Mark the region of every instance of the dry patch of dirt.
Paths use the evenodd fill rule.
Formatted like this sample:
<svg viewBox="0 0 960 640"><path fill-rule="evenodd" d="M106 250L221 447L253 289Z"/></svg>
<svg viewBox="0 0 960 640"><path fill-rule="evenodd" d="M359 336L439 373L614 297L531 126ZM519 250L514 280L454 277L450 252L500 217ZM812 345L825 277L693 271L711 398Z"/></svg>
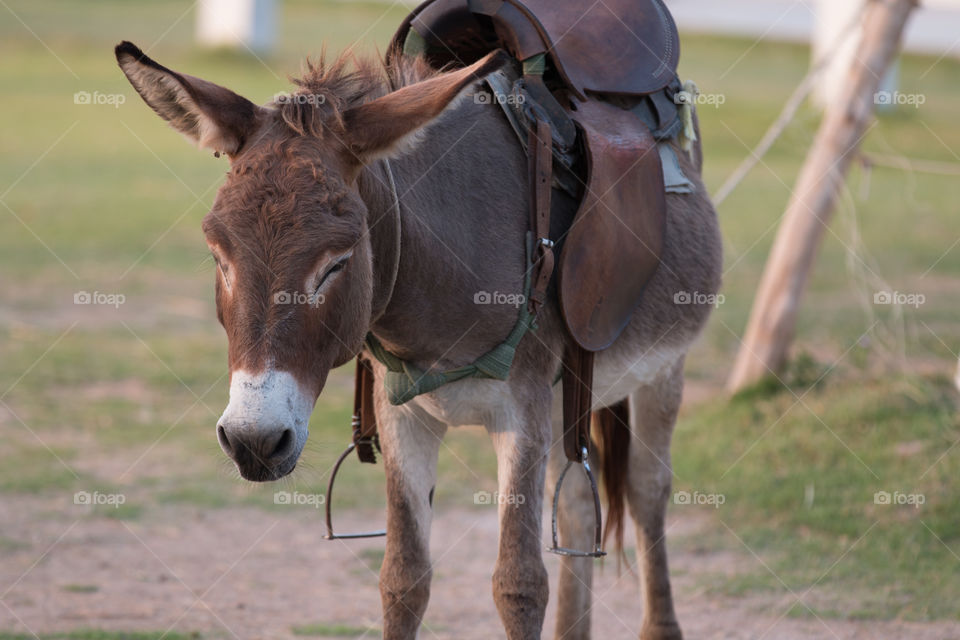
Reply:
<svg viewBox="0 0 960 640"><path fill-rule="evenodd" d="M63 509L62 499L6 497L0 504L0 583L5 591L0 609L0 630L39 633L83 628L200 631L207 637L251 639L293 639L292 627L322 623L369 630L365 637L379 637L381 621L376 575L383 540L323 541L321 512L308 507L291 507L288 513L236 508L207 511L183 506L153 507L140 520L129 522L95 515L82 505ZM688 638L860 639L887 638L939 639L960 637L959 624L821 620L781 617L795 601L788 593L732 599L708 595L697 578L705 572L737 572L753 560L730 553L674 550L671 560L679 616ZM490 593L497 534L496 511L492 509L442 510L435 519L432 545L436 568L431 601L421 638L471 640L503 637ZM595 576L594 636L608 640L637 637L641 612L637 579L629 570L618 575L613 562ZM670 536L694 535L710 524L710 519L681 513L670 518ZM338 525L346 529L377 525L382 513L341 513ZM553 587L559 561L547 554L546 561ZM550 637L556 602L551 599L545 635Z"/></svg>

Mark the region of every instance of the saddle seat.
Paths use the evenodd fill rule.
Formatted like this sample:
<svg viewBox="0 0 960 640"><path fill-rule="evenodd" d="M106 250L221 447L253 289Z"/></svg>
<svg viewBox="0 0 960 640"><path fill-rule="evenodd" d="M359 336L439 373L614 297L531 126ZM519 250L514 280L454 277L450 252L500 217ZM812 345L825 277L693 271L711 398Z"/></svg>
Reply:
<svg viewBox="0 0 960 640"><path fill-rule="evenodd" d="M435 67L468 65L495 48L503 48L520 61L545 53L563 83L580 100L586 99L587 92L611 95L646 95L664 88L675 78L679 54L679 43L675 22L660 0L608 0L592 4L567 0L434 0L428 0L415 9L401 25L394 38L394 45L403 47L405 53L426 53ZM411 41L410 30L416 34Z"/></svg>
<svg viewBox="0 0 960 640"><path fill-rule="evenodd" d="M609 347L626 326L660 260L666 213L663 173L657 143L675 135L680 121L673 93L680 87L675 72L680 53L676 25L661 0L609 0L591 5L571 0L426 0L405 19L394 36L388 55L423 55L436 68L465 66L498 48L510 53L524 72L514 89L523 93L527 103L508 116L514 126L518 118L529 133L538 118L549 122L555 157L575 158L582 174L575 179L580 206L569 228L561 237L549 239L563 243L557 266L557 286L560 310L573 343L591 353Z"/></svg>

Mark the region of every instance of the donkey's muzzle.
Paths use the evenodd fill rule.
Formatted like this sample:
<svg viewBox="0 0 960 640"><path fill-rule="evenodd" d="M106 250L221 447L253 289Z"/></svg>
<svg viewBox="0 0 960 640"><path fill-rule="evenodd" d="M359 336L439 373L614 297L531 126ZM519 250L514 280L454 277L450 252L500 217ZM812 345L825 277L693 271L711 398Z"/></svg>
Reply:
<svg viewBox="0 0 960 640"><path fill-rule="evenodd" d="M281 426L267 427L233 423L221 420L217 428L217 435L221 448L235 462L242 478L252 481L267 481L279 479L292 471L296 464L298 453L294 429Z"/></svg>
<svg viewBox="0 0 960 640"><path fill-rule="evenodd" d="M268 481L278 479L290 473L294 468L308 436L308 424L314 398L307 394L290 372L267 369L257 373L238 370L231 371L230 401L217 425L217 436L222 449L235 462L242 477L252 481Z"/></svg>

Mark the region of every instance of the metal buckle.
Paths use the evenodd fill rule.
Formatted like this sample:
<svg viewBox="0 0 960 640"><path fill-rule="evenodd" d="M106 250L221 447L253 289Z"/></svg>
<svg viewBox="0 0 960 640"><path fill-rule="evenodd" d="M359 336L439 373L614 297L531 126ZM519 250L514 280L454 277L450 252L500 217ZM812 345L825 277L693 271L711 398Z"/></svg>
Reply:
<svg viewBox="0 0 960 640"><path fill-rule="evenodd" d="M555 242L548 238L540 238L538 242L538 246L543 246L544 248L551 249L555 248Z"/></svg>
<svg viewBox="0 0 960 640"><path fill-rule="evenodd" d="M558 543L558 511L561 488L564 479L571 466L577 463L573 460L568 460L556 484L553 501L552 516L552 547L547 549L549 552L559 555L573 557L589 557L596 558L605 556L606 552L602 551L602 524L601 507L597 485L589 464L588 453L585 446L581 450L581 464L590 483L594 502L596 519L594 547L594 551L583 551L561 547Z"/></svg>
<svg viewBox="0 0 960 640"><path fill-rule="evenodd" d="M325 510L327 534L323 537L328 540L347 539L354 539L378 537L382 537L386 535L386 530L354 533L338 534L334 532L332 521L332 499L334 482L341 464L357 446L357 442L351 442L346 449L340 456L332 469L327 488L325 499ZM373 443L372 437L360 441Z"/></svg>

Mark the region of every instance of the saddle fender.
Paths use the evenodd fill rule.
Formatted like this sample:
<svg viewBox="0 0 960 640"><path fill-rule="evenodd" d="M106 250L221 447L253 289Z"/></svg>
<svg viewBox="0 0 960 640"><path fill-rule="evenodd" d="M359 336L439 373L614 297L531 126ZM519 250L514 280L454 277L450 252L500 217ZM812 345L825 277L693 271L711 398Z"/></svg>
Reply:
<svg viewBox="0 0 960 640"><path fill-rule="evenodd" d="M666 211L662 166L655 141L646 125L633 113L597 100L577 103L577 110L569 113L583 134L588 172L584 196L565 241L559 264L559 299L566 326L576 343L588 351L600 351L610 346L623 330L640 301L644 287L658 266L664 239Z"/></svg>

